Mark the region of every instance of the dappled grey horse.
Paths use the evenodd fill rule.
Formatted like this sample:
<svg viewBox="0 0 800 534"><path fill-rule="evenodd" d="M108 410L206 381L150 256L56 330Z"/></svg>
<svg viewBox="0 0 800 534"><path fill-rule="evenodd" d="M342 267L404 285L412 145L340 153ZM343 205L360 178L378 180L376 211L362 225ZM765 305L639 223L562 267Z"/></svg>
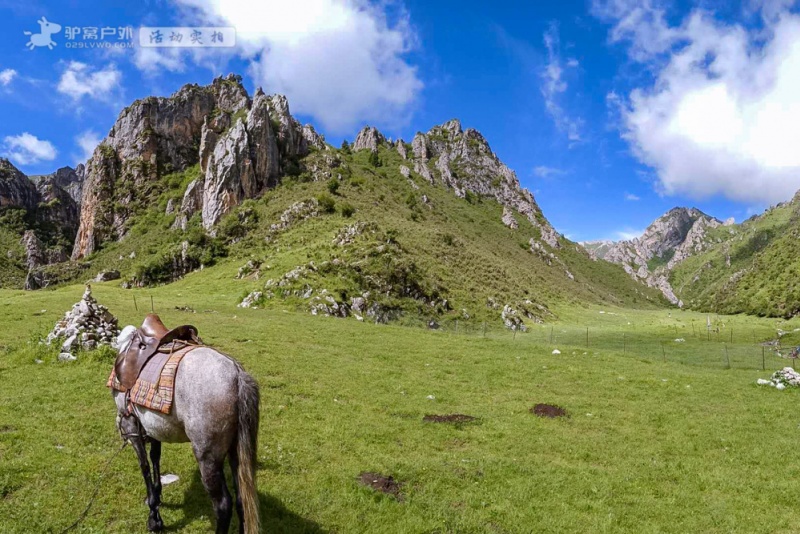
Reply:
<svg viewBox="0 0 800 534"><path fill-rule="evenodd" d="M112 389L118 412L118 425L123 438L128 440L135 449L147 489L147 503L150 509L148 527L149 531L161 531L164 527L159 511L161 500L160 461L162 443L191 442L192 449L199 466L202 482L212 501L217 523L216 533L227 533L232 519L233 503L224 474L224 461L227 455L231 468L236 496L235 506L239 519L240 533L253 534L259 532L258 501L255 478L259 413L259 392L257 383L235 360L209 347L199 346L184 355L175 376L173 405L167 414L127 402L126 393ZM140 329L127 325L118 337L117 350L122 354L129 350L132 344L142 343ZM150 458L153 468L151 473L145 445L150 442Z"/></svg>

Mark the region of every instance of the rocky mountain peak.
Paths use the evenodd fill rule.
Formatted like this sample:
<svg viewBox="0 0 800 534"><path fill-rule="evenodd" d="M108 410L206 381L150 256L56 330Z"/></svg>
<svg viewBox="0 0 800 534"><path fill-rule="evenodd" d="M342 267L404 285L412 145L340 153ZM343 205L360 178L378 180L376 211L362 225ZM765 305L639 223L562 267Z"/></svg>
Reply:
<svg viewBox="0 0 800 534"><path fill-rule="evenodd" d="M7 159L0 157L0 208L18 208L30 210L35 209L38 202L38 197L36 189L33 183L18 169Z"/></svg>
<svg viewBox="0 0 800 534"><path fill-rule="evenodd" d="M259 88L251 98L242 84L240 76L231 74L214 79L209 86L186 85L169 97L151 97L138 100L123 110L106 138L95 151L86 166L84 196L81 209L80 224L73 252L73 260L91 254L101 242L124 237L128 230L131 218L150 204L158 194L157 183L161 176L199 164L203 177L190 187L179 211L181 228L192 214L201 211L204 226L210 230L221 217L242 201L260 194L265 188L274 187L282 173L312 149L327 150L324 139L310 126L303 126L291 116L287 99L281 95L267 95Z"/></svg>
<svg viewBox="0 0 800 534"><path fill-rule="evenodd" d="M377 153L379 145L386 143L386 139L381 132L374 127L367 126L360 130L353 144L352 148L354 151L365 150L370 150Z"/></svg>
<svg viewBox="0 0 800 534"><path fill-rule="evenodd" d="M707 230L723 225L721 221L704 213L696 208L675 207L655 220L640 237L615 243L609 247L597 247L605 250L603 256L595 252L595 256L620 265L635 279L639 280L652 287L659 288L668 300L675 304L682 304L676 296L668 280L670 270L685 259L706 249L709 244L707 238Z"/></svg>
<svg viewBox="0 0 800 534"><path fill-rule="evenodd" d="M541 231L541 239L551 247L559 248L559 236L544 217L530 192L522 187L515 173L510 169L494 154L483 136L475 129L462 130L460 121L455 119L430 129L427 133L418 133L413 137L411 157L414 171L433 184L438 182L453 190L456 195L463 198L469 193L493 198L503 206L517 211Z"/></svg>
<svg viewBox="0 0 800 534"><path fill-rule="evenodd" d="M41 192L42 183L46 183L57 186L67 192L74 202L79 205L82 199L83 185L85 177L85 168L84 164L78 164L75 169L68 166L63 167L48 175L34 175L29 177Z"/></svg>

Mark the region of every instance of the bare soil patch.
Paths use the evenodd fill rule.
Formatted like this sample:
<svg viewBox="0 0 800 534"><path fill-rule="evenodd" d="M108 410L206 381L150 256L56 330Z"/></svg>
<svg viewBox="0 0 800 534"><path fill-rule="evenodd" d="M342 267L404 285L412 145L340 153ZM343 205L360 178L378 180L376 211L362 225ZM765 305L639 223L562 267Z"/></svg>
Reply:
<svg viewBox="0 0 800 534"><path fill-rule="evenodd" d="M425 415L423 418L423 422L446 423L467 423L472 422L478 420L474 417L469 415L461 414L448 414L446 415Z"/></svg>
<svg viewBox="0 0 800 534"><path fill-rule="evenodd" d="M376 491L392 496L398 501L402 501L403 497L401 493L402 483L398 482L391 476L386 476L370 472L362 472L358 478L359 483L365 486L370 487Z"/></svg>
<svg viewBox="0 0 800 534"><path fill-rule="evenodd" d="M549 418L568 417L568 414L566 410L560 406L540 403L535 405L530 411L536 416Z"/></svg>

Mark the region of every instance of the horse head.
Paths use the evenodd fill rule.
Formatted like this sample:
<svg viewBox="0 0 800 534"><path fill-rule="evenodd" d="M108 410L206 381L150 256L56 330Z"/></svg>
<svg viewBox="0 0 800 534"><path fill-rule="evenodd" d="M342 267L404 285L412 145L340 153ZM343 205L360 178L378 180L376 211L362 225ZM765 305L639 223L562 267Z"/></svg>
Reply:
<svg viewBox="0 0 800 534"><path fill-rule="evenodd" d="M134 325L126 325L122 330L118 336L116 341L115 348L118 353L126 349L130 344L137 329Z"/></svg>
<svg viewBox="0 0 800 534"><path fill-rule="evenodd" d="M58 33L62 29L61 25L47 21L47 19L43 16L38 22L41 28L42 34L51 34Z"/></svg>

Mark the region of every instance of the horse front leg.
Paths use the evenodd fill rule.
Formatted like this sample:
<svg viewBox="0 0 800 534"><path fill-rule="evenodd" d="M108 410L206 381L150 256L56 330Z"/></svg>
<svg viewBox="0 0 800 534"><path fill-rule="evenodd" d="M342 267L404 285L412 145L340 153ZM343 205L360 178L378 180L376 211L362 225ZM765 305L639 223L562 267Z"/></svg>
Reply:
<svg viewBox="0 0 800 534"><path fill-rule="evenodd" d="M152 479L153 491L153 502L151 505L151 520L154 513L156 530L162 530L164 525L160 515L159 508L161 503L162 489L160 464L162 447L162 443L151 438L150 451L150 458L153 469Z"/></svg>
<svg viewBox="0 0 800 534"><path fill-rule="evenodd" d="M148 460L144 437L141 435L139 421L133 416L122 416L120 423L120 428L123 434L133 447L137 455L142 475L146 485L147 495L146 502L150 508L150 512L148 522L148 530L155 532L163 530L163 523L158 511L159 498L157 498L153 482L151 476L150 466Z"/></svg>

